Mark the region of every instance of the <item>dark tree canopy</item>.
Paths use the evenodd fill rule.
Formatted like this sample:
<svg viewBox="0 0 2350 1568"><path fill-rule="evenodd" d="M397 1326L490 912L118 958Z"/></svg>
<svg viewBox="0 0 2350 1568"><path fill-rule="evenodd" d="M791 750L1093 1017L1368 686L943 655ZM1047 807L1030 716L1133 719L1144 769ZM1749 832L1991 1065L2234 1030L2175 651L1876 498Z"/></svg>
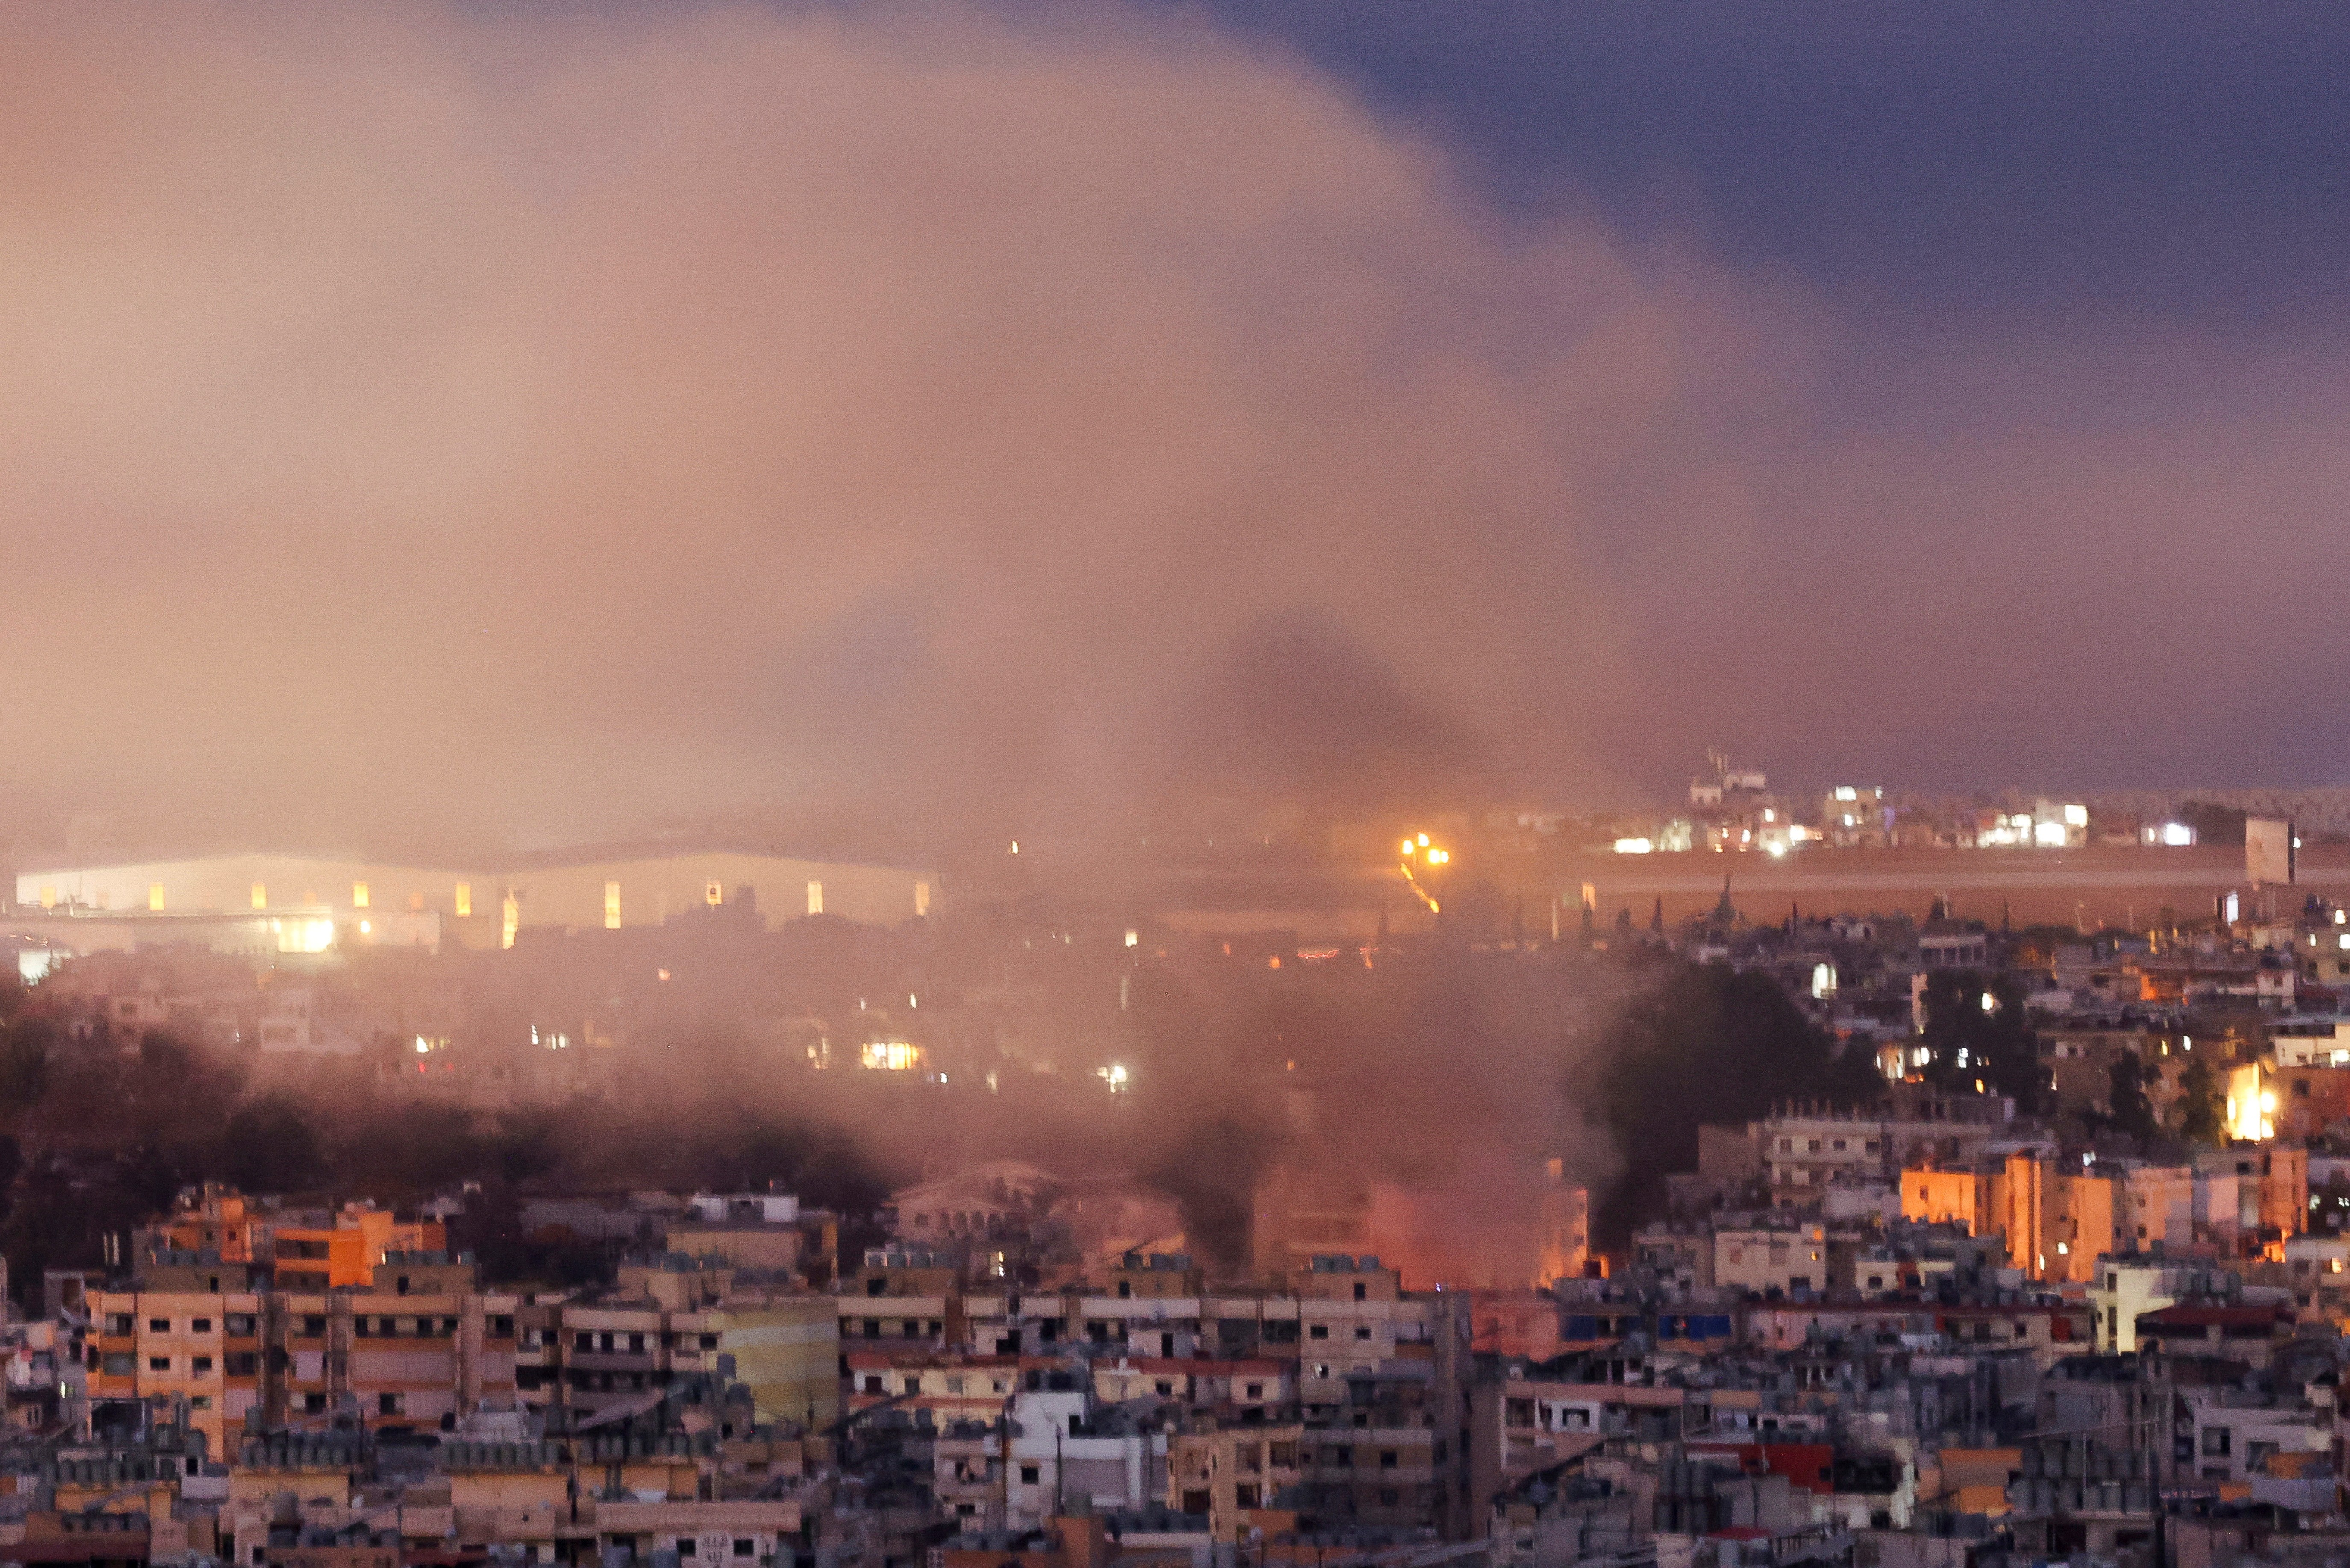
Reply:
<svg viewBox="0 0 2350 1568"><path fill-rule="evenodd" d="M1954 1094L1974 1094L1979 1081L1986 1092L2012 1097L2020 1113L2032 1114L2041 1104L2044 1081L2038 1056L2038 1040L2027 1019L2021 988L2009 978L1992 979L1973 971L1940 971L1929 975L1925 990L1923 1045L1931 1053L1923 1074L1928 1084Z"/></svg>
<svg viewBox="0 0 2350 1568"><path fill-rule="evenodd" d="M1600 1042L1602 1111L1624 1154L1624 1171L1612 1191L1600 1195L1594 1220L1603 1233L1617 1239L1662 1207L1665 1175L1696 1168L1700 1126L1744 1124L1788 1100L1814 1100L1846 1106L1871 1103L1882 1093L1882 1082L1866 1053L1841 1053L1833 1040L1811 1024L1780 986L1764 974L1721 966L1676 964L1661 969L1606 1031Z"/></svg>

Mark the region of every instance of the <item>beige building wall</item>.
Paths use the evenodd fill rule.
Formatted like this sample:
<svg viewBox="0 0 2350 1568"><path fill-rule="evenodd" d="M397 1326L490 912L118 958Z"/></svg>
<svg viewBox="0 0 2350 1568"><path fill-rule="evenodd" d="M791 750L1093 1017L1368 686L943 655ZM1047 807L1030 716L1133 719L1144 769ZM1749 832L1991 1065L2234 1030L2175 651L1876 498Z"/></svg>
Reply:
<svg viewBox="0 0 2350 1568"><path fill-rule="evenodd" d="M390 915L415 909L452 914L459 883L470 883L477 905L486 890L494 903L496 879L487 871L413 867L367 861L255 854L26 872L16 880L16 901L19 907L73 904L120 913L249 913L255 910L320 909L340 916L360 913Z"/></svg>
<svg viewBox="0 0 2350 1568"><path fill-rule="evenodd" d="M860 923L889 927L934 912L940 878L926 870L733 853L712 853L550 866L505 873L502 882L515 893L522 928L601 929L617 921L621 928L653 925L695 910L734 905L743 888L752 889L759 916L769 930L815 912L837 916Z"/></svg>
<svg viewBox="0 0 2350 1568"><path fill-rule="evenodd" d="M220 1459L231 1436L240 1430L246 1413L262 1400L263 1297L256 1293L102 1293L90 1297L93 1328L89 1391L93 1398L185 1399L189 1425L204 1435L211 1456Z"/></svg>
<svg viewBox="0 0 2350 1568"><path fill-rule="evenodd" d="M837 1417L840 1399L838 1311L836 1299L827 1295L778 1296L763 1303L732 1302L706 1314L703 1322L719 1334L718 1354L734 1357L734 1379L751 1389L758 1421L788 1420L820 1428Z"/></svg>
<svg viewBox="0 0 2350 1568"><path fill-rule="evenodd" d="M748 888L766 929L819 913L886 928L932 914L941 888L939 876L928 869L730 852L710 852L544 865L524 868L439 867L265 853L28 871L16 877L14 898L19 912L101 910L117 917L226 918L240 921L233 939L204 937L213 946L316 952L333 943L435 947L445 938L476 949L505 945L513 929L622 929L652 926L692 911L735 905ZM131 940L109 933L92 929L90 941L129 947Z"/></svg>

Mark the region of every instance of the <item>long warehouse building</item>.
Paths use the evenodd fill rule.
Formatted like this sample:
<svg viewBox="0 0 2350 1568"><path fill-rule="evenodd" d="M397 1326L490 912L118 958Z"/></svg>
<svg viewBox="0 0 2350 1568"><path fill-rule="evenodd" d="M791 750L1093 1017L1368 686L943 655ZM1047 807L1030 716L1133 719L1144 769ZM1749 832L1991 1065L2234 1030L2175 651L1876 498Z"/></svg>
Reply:
<svg viewBox="0 0 2350 1568"><path fill-rule="evenodd" d="M123 948L177 940L240 950L321 951L337 945L438 947L444 939L474 948L511 947L522 933L536 929L590 930L656 926L691 911L722 909L759 919L770 931L793 919L825 914L884 928L932 914L940 880L930 871L874 864L808 859L733 848L546 855L498 867L437 867L257 852L174 860L30 869L17 875L12 926L53 926L81 939L71 947Z"/></svg>

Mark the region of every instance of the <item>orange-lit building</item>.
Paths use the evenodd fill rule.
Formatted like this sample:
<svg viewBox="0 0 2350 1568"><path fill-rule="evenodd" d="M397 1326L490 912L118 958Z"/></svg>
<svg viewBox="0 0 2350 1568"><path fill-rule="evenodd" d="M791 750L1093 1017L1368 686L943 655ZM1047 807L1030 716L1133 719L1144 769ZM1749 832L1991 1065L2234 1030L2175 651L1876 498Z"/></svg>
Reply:
<svg viewBox="0 0 2350 1568"><path fill-rule="evenodd" d="M2279 1131L2288 1136L2303 1138L2325 1133L2334 1122L2350 1117L2350 1066L2313 1065L2304 1067L2279 1068L2272 1077L2277 1087L2278 1108L2273 1118Z"/></svg>
<svg viewBox="0 0 2350 1568"><path fill-rule="evenodd" d="M435 1220L399 1222L390 1211L355 1203L344 1206L330 1228L281 1228L275 1231L272 1252L278 1289L317 1292L341 1288L366 1288L373 1283L377 1268L391 1254L446 1251L445 1226Z"/></svg>
<svg viewBox="0 0 2350 1568"><path fill-rule="evenodd" d="M207 1183L196 1206L180 1209L152 1229L153 1242L180 1252L213 1255L224 1262L267 1262L267 1226L254 1216L244 1196Z"/></svg>
<svg viewBox="0 0 2350 1568"><path fill-rule="evenodd" d="M2045 1193L2042 1231L2031 1276L2045 1280L2085 1284L2096 1277L2096 1258L2114 1250L2114 1183L2104 1177L2052 1173L2043 1169Z"/></svg>
<svg viewBox="0 0 2350 1568"><path fill-rule="evenodd" d="M1929 1168L1904 1170L1901 1175L1902 1214L1905 1219L1929 1223L1958 1223L1971 1236L1986 1235L1992 1226L1991 1176L1968 1168L1945 1169Z"/></svg>
<svg viewBox="0 0 2350 1568"><path fill-rule="evenodd" d="M1920 1168L1902 1172L1903 1217L1921 1221L1962 1223L1973 1237L2000 1236L2005 1241L2006 1263L2035 1280L2085 1282L2094 1277L2095 1258L2114 1248L2114 1183L2105 1177L2065 1172L2032 1153L2010 1154L1996 1169Z"/></svg>
<svg viewBox="0 0 2350 1568"><path fill-rule="evenodd" d="M1535 1362L1546 1361L1560 1354L1563 1347L1562 1314L1557 1298L1544 1293L1527 1291L1476 1291L1471 1293L1472 1345L1476 1352L1523 1357Z"/></svg>

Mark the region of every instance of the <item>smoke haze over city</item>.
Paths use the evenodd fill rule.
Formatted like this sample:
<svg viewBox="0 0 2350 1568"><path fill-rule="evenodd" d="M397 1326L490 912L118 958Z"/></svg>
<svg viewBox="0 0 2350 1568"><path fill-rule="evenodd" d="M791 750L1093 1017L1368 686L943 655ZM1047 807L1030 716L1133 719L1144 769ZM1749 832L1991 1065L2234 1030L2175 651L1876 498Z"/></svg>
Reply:
<svg viewBox="0 0 2350 1568"><path fill-rule="evenodd" d="M0 1564L141 1568L2339 1568L2350 1548L2340 1393L2350 1354L2350 750L2333 715L2350 643L2330 590L2350 572L2350 12L2317 5L1426 0L86 0L0 8Z"/></svg>
<svg viewBox="0 0 2350 1568"><path fill-rule="evenodd" d="M1337 46L1315 17L1135 6L190 7L161 13L94 5L12 12L5 31L5 367L0 405L15 648L6 786L32 820L103 810L175 839L539 843L746 808L919 818L941 833L1091 832L1169 793L1236 791L1415 805L1463 779L1539 797L1667 788L1709 740L1952 786L2053 778L2091 784L2330 781L2339 744L2289 721L2345 651L2326 621L2191 667L2184 657L2339 568L2343 487L2337 280L2315 265L2235 296L2210 265L2170 294L2109 261L2165 223L2201 243L2209 201L2149 176L2115 194L2074 255L2062 181L2038 181L2009 254L1970 241L1944 274L1840 208L1809 242L1728 200L1719 140L1662 150L1637 115L1614 141L1587 107L1495 134L1520 86L1480 84L1523 15L1496 6L1419 78L1387 23ZM2025 116L1946 156L1996 180L2053 126ZM1961 171L1910 182L1868 169L1885 198L1947 221ZM2276 149L2229 140L2224 100L2190 81L2178 101L2251 165ZM1634 65L1655 38L1569 22L1562 36ZM1991 24L1947 69L1981 72L2014 37ZM2138 58L2080 87L2095 121ZM2139 722L2152 702L2199 716L2192 732ZM1834 81L1825 99L1864 129L1872 109ZM1835 174L1808 141L1789 180Z"/></svg>

